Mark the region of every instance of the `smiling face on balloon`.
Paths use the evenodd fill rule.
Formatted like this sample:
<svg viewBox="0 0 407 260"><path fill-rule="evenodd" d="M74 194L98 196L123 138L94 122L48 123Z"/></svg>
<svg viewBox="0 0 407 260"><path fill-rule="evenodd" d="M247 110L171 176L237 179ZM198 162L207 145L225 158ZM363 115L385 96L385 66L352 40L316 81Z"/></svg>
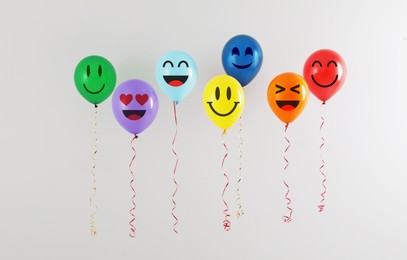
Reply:
<svg viewBox="0 0 407 260"><path fill-rule="evenodd" d="M342 57L337 53L331 50L324 49L315 52L309 56L307 60L304 65L304 77L307 82L311 92L318 98L324 102L334 95L341 87L346 77L346 66L344 61Z"/></svg>
<svg viewBox="0 0 407 260"><path fill-rule="evenodd" d="M261 48L259 44L255 39L250 36L246 35L237 35L229 40L225 45L222 54L222 60L223 66L227 74L235 78L239 81L242 86L246 86L257 74L262 64L262 52Z"/></svg>
<svg viewBox="0 0 407 260"><path fill-rule="evenodd" d="M222 129L226 129L233 125L242 113L245 103L244 91L239 82L232 77L225 75L221 75L216 77L215 77L208 82L204 90L202 99L204 108L209 117L216 125Z"/></svg>
<svg viewBox="0 0 407 260"><path fill-rule="evenodd" d="M113 92L116 82L116 74L113 65L106 59L100 56L88 56L79 62L75 70L74 77L75 84L78 90L82 96L90 102L94 104L98 104L105 100Z"/></svg>
<svg viewBox="0 0 407 260"><path fill-rule="evenodd" d="M130 133L137 134L145 130L152 122L155 118L158 111L158 100L155 92L149 84L141 80L130 80L121 84L115 91L113 95L112 101L113 113L118 122Z"/></svg>
<svg viewBox="0 0 407 260"><path fill-rule="evenodd" d="M285 123L289 123L296 119L306 106L309 96L309 92L307 84L305 80L299 75L295 73L288 72L279 75L273 79L268 88L267 96L269 104L274 113Z"/></svg>
<svg viewBox="0 0 407 260"><path fill-rule="evenodd" d="M156 65L156 80L158 84L166 95L170 97L174 101L178 102L187 96L192 90L196 83L197 77L197 67L194 60L187 54L181 51L174 51L167 53L160 58Z"/></svg>
<svg viewBox="0 0 407 260"><path fill-rule="evenodd" d="M147 102L150 98L148 94L124 94L124 93L119 96L121 102L124 106L122 110L123 115L129 120L136 121L142 119L145 114L147 109L151 106L145 107L146 102Z"/></svg>

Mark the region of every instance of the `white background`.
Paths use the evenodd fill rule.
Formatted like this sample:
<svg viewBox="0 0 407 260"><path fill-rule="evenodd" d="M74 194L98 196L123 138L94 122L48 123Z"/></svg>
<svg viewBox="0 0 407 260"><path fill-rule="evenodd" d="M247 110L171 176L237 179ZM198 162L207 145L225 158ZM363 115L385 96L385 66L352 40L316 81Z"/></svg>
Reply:
<svg viewBox="0 0 407 260"><path fill-rule="evenodd" d="M407 15L406 1L247 1L221 0L191 1L183 0L161 1L0 1L0 44L1 108L0 153L0 259L330 259L407 259L407 218L406 135ZM221 131L207 118L201 103L203 87L213 76L224 73L221 62L222 48L229 38L242 33L255 37L263 48L263 65L257 77L246 88L246 106L243 116L244 155L241 194L246 214L239 220L233 214L231 231L224 232L221 193L225 180L219 169L224 152L221 142ZM159 97L160 107L156 120L136 141L137 157L133 167L136 177L136 239L129 238L130 180L128 165L132 155L130 145L131 136L113 118L110 98L100 105L98 124L99 146L97 161L97 237L90 237L88 200L91 193L91 158L93 138L93 106L79 95L74 85L73 74L76 65L82 58L92 54L101 55L109 59L116 68L119 83L132 78L142 79L153 85ZM267 103L266 92L269 82L278 74L288 71L301 73L304 62L311 53L322 48L330 48L340 53L347 63L348 77L343 87L327 104L324 111L326 122L323 132L326 142L322 153L326 161L327 187L326 211L321 214L317 209L321 191L320 160L320 101L311 95L306 109L288 128L291 147L287 155L290 162L286 177L291 187L293 221L287 225L280 218L286 214L283 179L284 124L274 115ZM157 86L154 76L156 62L164 53L176 49L186 51L196 60L199 70L198 82L194 90L178 107L179 131L176 148L180 159L177 175L180 188L176 198L179 235L172 231L173 219L171 215L172 171L175 159L171 152L171 143L175 128L171 102ZM238 147L238 127L234 126L225 137L230 151L226 164L231 181L226 197L234 214Z"/></svg>

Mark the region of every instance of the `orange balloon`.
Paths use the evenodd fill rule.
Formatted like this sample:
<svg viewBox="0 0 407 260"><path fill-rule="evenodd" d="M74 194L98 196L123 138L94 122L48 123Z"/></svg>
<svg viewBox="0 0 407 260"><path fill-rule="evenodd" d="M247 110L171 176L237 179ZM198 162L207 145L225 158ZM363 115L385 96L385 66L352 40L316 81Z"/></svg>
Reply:
<svg viewBox="0 0 407 260"><path fill-rule="evenodd" d="M268 102L272 110L280 120L288 124L295 120L301 113L304 109L308 101L309 95L309 89L305 79L301 76L295 73L288 72L279 75L273 79L269 85L267 93Z"/></svg>

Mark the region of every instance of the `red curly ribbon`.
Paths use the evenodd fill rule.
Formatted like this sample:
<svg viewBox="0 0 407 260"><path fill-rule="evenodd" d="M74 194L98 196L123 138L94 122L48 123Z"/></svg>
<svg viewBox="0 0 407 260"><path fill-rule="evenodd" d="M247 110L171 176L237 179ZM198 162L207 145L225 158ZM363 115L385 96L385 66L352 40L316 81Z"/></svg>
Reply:
<svg viewBox="0 0 407 260"><path fill-rule="evenodd" d="M229 211L229 207L224 197L225 192L229 184L229 178L227 174L224 170L224 162L228 155L228 149L225 143L224 139L225 133L226 135L226 131L225 129L222 133L222 143L226 151L226 152L223 158L221 166L221 171L225 177L227 181L224 187L222 194L222 199L225 206L225 210L223 211L225 216L224 220L223 221L223 226L225 231L229 231L231 227L231 223L229 219L230 215L228 211Z"/></svg>
<svg viewBox="0 0 407 260"><path fill-rule="evenodd" d="M133 138L131 141L131 147L134 153L129 165L130 175L131 173L130 187L133 193L131 201L133 206L129 211L130 214L132 218L131 219L129 222L130 230L129 236L133 238L135 237L136 228L135 227L133 223L135 221L135 217L134 213L133 213L136 208L135 200L136 192L134 186L133 188L133 184L135 177L135 176L131 168L132 168L132 165L136 157L136 151L133 143L136 138L137 140L138 136L136 135L135 134Z"/></svg>
<svg viewBox="0 0 407 260"><path fill-rule="evenodd" d="M175 124L176 128L174 136L172 143L172 151L176 158L176 160L173 171L173 181L175 185L175 189L172 195L172 200L173 206L172 211L172 215L175 220L173 227L174 232L178 234L178 232L176 228L176 226L178 223L179 222L177 217L175 214L176 204L175 200L175 196L178 190L178 184L176 180L176 173L178 162L178 156L175 150L175 143L177 135L178 129L177 117L176 108L176 103L174 100L173 104L174 116Z"/></svg>
<svg viewBox="0 0 407 260"><path fill-rule="evenodd" d="M322 156L322 147L324 146L325 142L325 140L322 134L322 128L325 122L325 120L323 116L322 115L322 109L325 104L325 102L323 102L320 107L321 115L320 135L321 137L320 153L321 161L320 172L323 178L322 183L323 192L319 195L321 195L321 199L320 203L317 207L319 208L319 212L321 212L324 210L325 206L324 202L325 198L325 195L327 190L325 184L327 178L323 170L323 168L325 165L325 161Z"/></svg>
<svg viewBox="0 0 407 260"><path fill-rule="evenodd" d="M98 107L95 103L94 120L94 151L92 155L92 160L93 164L91 172L92 178L92 189L91 194L89 200L89 206L91 209L91 213L89 217L89 222L90 226L91 236L95 236L97 235L97 231L95 221L95 216L98 208L95 201L96 193L96 156L98 149L98 145L97 147L98 141L97 125L98 121L97 119L98 111Z"/></svg>
<svg viewBox="0 0 407 260"><path fill-rule="evenodd" d="M287 215L282 217L283 221L287 223L291 221L292 219L292 214L293 210L292 209L289 205L291 204L291 200L289 196L288 197L290 190L289 186L285 180L284 181L284 185L286 186L287 190L286 195L285 193L285 198L287 202L286 206L289 211L290 212L288 216ZM290 147L290 142L286 135L287 129L289 124L287 123L285 127L284 136L288 144L284 152L284 156L283 157L286 163L285 168L284 166L284 171L286 174L286 169L288 168L289 164L289 162L287 158L286 159L286 154L288 150Z"/></svg>

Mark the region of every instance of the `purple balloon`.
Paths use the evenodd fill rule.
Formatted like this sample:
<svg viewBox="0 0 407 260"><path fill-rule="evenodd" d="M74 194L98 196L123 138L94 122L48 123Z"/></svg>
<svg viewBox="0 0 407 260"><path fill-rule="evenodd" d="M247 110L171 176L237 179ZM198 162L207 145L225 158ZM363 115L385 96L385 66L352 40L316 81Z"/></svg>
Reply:
<svg viewBox="0 0 407 260"><path fill-rule="evenodd" d="M112 98L112 107L114 116L121 126L129 132L133 134L139 134L149 127L154 120L157 114L159 105L157 96L154 90L147 82L138 79L134 79L121 83L116 89Z"/></svg>

